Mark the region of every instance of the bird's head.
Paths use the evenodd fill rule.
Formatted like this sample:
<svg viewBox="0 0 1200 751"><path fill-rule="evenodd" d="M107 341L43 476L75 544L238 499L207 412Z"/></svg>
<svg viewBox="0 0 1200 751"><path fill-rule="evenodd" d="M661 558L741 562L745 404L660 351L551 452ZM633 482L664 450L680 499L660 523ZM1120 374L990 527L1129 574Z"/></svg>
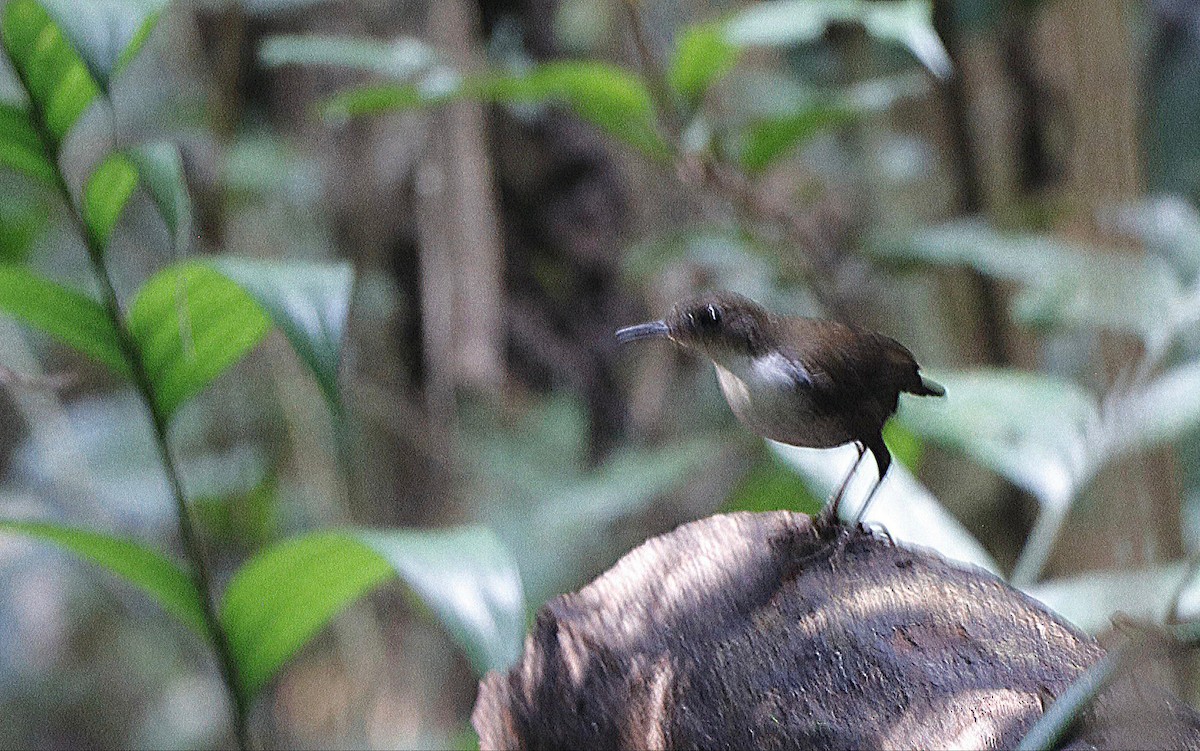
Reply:
<svg viewBox="0 0 1200 751"><path fill-rule="evenodd" d="M748 298L729 292L712 292L677 303L664 319L622 328L615 333L620 343L652 338L665 338L701 353L718 362L734 356L758 356L770 346L769 337L771 317L762 307Z"/></svg>

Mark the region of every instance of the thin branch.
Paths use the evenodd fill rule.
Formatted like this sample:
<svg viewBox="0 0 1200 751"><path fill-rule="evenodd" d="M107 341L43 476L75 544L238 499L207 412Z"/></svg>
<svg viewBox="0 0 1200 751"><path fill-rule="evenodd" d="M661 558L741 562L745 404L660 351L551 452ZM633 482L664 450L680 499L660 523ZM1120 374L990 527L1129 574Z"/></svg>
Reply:
<svg viewBox="0 0 1200 751"><path fill-rule="evenodd" d="M658 120L667 131L667 140L674 152L678 154L682 136L682 114L677 105L677 101L671 94L667 76L657 57L649 45L639 0L625 0L622 4L626 10L637 56L657 111L659 116Z"/></svg>
<svg viewBox="0 0 1200 751"><path fill-rule="evenodd" d="M200 595L204 619L218 662L219 669L233 708L235 735L239 749L250 749L248 730L248 708L242 693L236 662L213 601L214 590L202 544L195 531L178 467L168 441L168 423L157 404L155 388L145 369L140 346L127 327L107 268L89 239L89 253L92 257L94 271L101 283L105 309L117 330L119 345L130 365L135 387L144 406L151 418L157 451L167 478L176 510L178 530L185 555L192 564L194 583Z"/></svg>

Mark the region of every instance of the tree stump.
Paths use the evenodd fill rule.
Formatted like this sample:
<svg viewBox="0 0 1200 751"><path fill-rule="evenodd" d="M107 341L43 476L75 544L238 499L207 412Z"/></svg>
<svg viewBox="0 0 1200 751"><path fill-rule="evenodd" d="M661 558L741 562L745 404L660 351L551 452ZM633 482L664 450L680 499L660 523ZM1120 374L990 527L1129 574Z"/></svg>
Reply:
<svg viewBox="0 0 1200 751"><path fill-rule="evenodd" d="M718 514L646 542L581 591L555 598L540 610L521 661L506 674L490 673L483 681L472 719L484 749L603 748L794 748L817 749L906 748L1012 748L1052 700L1104 652L1097 642L989 573L959 567L929 552L901 548L865 532L815 526L808 516L787 512ZM1102 715L1080 726L1070 747L1125 747L1200 748L1200 722L1190 709L1160 692L1137 690L1097 705Z"/></svg>

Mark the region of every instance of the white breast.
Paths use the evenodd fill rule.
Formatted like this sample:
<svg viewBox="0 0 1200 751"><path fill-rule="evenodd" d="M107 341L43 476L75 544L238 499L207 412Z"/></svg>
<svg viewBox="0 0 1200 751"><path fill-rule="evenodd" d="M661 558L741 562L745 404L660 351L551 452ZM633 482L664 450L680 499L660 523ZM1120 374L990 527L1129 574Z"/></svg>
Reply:
<svg viewBox="0 0 1200 751"><path fill-rule="evenodd" d="M721 388L732 410L739 419L758 434L771 439L799 446L826 447L840 445L851 440L829 416L816 413L803 383L809 376L802 366L777 352L756 358L736 356L715 364Z"/></svg>

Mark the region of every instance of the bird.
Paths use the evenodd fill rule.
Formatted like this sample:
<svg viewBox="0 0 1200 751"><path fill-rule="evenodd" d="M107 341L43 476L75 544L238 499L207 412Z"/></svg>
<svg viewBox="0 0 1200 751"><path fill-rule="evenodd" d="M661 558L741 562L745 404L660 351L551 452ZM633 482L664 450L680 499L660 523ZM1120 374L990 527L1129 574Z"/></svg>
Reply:
<svg viewBox="0 0 1200 751"><path fill-rule="evenodd" d="M857 527L893 461L882 435L883 426L897 410L900 394L941 397L946 393L943 386L923 376L911 351L886 335L854 325L831 320L773 314L749 298L725 290L706 293L677 303L664 319L623 327L614 333L619 344L648 339L666 339L712 360L723 395L737 419L759 436L789 445L813 448L829 448L854 443L859 455L824 511L827 519L835 521L847 485L869 449L879 473L853 521Z"/></svg>

